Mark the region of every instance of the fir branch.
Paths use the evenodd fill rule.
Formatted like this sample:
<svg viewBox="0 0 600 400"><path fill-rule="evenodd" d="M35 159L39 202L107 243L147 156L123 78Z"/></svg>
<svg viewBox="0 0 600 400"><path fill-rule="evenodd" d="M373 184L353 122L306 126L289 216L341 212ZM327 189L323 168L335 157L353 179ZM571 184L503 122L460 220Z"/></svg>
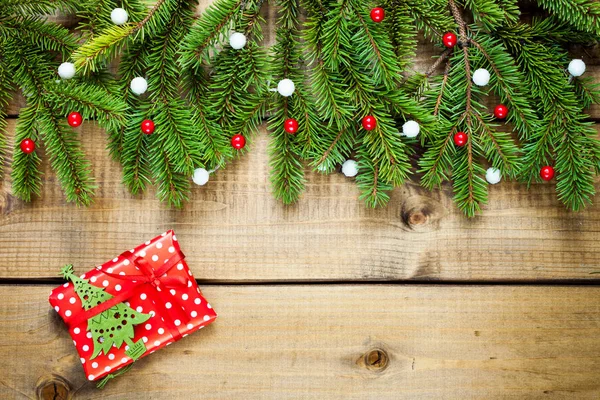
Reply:
<svg viewBox="0 0 600 400"><path fill-rule="evenodd" d="M519 16L514 14L514 5L507 0L502 3L509 7L509 12L505 12L501 6L494 0L462 0L463 6L472 12L475 23L480 25L487 31L493 31L507 22L516 22Z"/></svg>
<svg viewBox="0 0 600 400"><path fill-rule="evenodd" d="M7 145L6 130L7 126L5 109L8 105L13 88L10 80L8 67L5 63L4 57L2 55L2 50L0 50L0 179L3 176Z"/></svg>
<svg viewBox="0 0 600 400"><path fill-rule="evenodd" d="M26 154L20 151L20 144L22 140L28 138L38 143L39 137L37 123L37 106L29 106L21 109L15 132L15 141L11 176L12 184L12 191L15 196L26 201L31 201L32 196L39 196L41 192L41 177L40 166L41 160L36 152Z"/></svg>
<svg viewBox="0 0 600 400"><path fill-rule="evenodd" d="M49 106L59 114L66 115L72 110L78 110L86 120L96 120L100 126L110 131L118 129L124 124L124 119L123 115L127 107L125 103L116 97L108 97L106 92L97 86L86 83L75 84L61 83L55 84L48 84L45 89L44 95L44 99Z"/></svg>
<svg viewBox="0 0 600 400"><path fill-rule="evenodd" d="M77 39L65 28L36 16L24 16L16 18L2 21L2 27L14 30L13 32L7 32L8 35L19 35L20 40L27 45L40 51L57 52L65 59L74 51L77 46Z"/></svg>
<svg viewBox="0 0 600 400"><path fill-rule="evenodd" d="M149 103L141 101L133 113L129 116L127 125L123 127L121 156L123 160L123 182L134 195L144 192L151 181L152 172L150 168L150 138L146 135L141 134L139 128L143 121L149 113Z"/></svg>
<svg viewBox="0 0 600 400"><path fill-rule="evenodd" d="M364 201L369 206L374 208L383 206L387 204L390 198L388 192L392 190L393 186L380 179L379 168L376 162L372 162L369 154L365 153L365 149L361 149L357 154L359 160L359 167L360 173L356 178L358 186L361 191L360 199Z"/></svg>
<svg viewBox="0 0 600 400"><path fill-rule="evenodd" d="M218 40L223 38L232 20L238 12L243 2L242 0L221 0L221 1L211 4L204 12L200 18L185 37L182 44L182 53L179 61L181 66L186 68L197 67L209 59L209 52Z"/></svg>
<svg viewBox="0 0 600 400"><path fill-rule="evenodd" d="M600 36L600 3L593 0L536 0L539 5L553 14L557 18L564 22L573 26L580 30L595 34Z"/></svg>
<svg viewBox="0 0 600 400"><path fill-rule="evenodd" d="M23 16L37 16L43 14L50 14L57 11L67 14L72 13L77 8L78 1L74 0L3 0L0 9L0 15L10 15L15 14Z"/></svg>
<svg viewBox="0 0 600 400"><path fill-rule="evenodd" d="M577 96L581 102L583 109L587 109L594 104L600 104L600 84L594 82L594 77L580 77L573 80L573 85Z"/></svg>
<svg viewBox="0 0 600 400"><path fill-rule="evenodd" d="M417 29L423 31L426 37L438 39L446 32L455 30L455 23L448 11L448 5L447 0L404 0L403 3L408 7L408 11L413 20Z"/></svg>
<svg viewBox="0 0 600 400"><path fill-rule="evenodd" d="M146 59L149 49L149 40L139 40L129 46L128 51L123 54L118 68L119 82L119 90L122 94L122 98L126 103L129 110L136 110L143 109L145 104L144 100L137 96L133 96L129 86L131 81L136 77L144 76L147 66ZM136 119L136 114L134 111L133 114L128 116L127 122L116 129L108 129L109 141L108 147L112 157L126 164L125 160L133 158L123 157L123 153L126 131L132 122L131 119ZM138 124L132 123L138 129L143 119ZM125 183L130 179L124 178ZM140 130L137 130L138 135Z"/></svg>
<svg viewBox="0 0 600 400"><path fill-rule="evenodd" d="M161 149L167 153L174 172L187 174L189 176L193 173L195 165L199 165L201 161L198 145L194 139L196 134L195 128L191 123L191 115L188 109L182 100L178 100L172 99L168 104L162 103L155 103L152 112L152 119L156 125L156 129L153 136L160 138L161 144Z"/></svg>
<svg viewBox="0 0 600 400"><path fill-rule="evenodd" d="M90 72L97 72L100 68L120 54L127 44L129 40L135 40L134 36L140 33L143 38L146 27L150 30L157 29L160 25L159 21L166 19L174 10L174 4L168 0L158 0L148 13L145 18L136 23L128 23L120 26L116 25L109 26L103 31L101 35L95 37L81 46L73 53L73 57L76 67L81 70L86 74Z"/></svg>
<svg viewBox="0 0 600 400"><path fill-rule="evenodd" d="M304 188L304 180L303 167L300 161L300 157L296 150L294 136L286 132L281 122L292 116L288 104L288 99L279 97L278 99L272 102L271 117L269 120L268 128L271 134L271 141L269 145L270 163L271 172L270 176L275 198L282 200L286 204L292 204L298 199Z"/></svg>
<svg viewBox="0 0 600 400"><path fill-rule="evenodd" d="M91 176L91 166L85 158L83 153L77 140L76 135L66 124L59 122L50 109L40 104L38 107L37 114L40 132L44 132L44 142L52 167L55 171L65 194L67 201L75 201L79 204L85 205L89 205L95 188L94 182Z"/></svg>
<svg viewBox="0 0 600 400"><path fill-rule="evenodd" d="M105 30L113 25L109 17L113 9L118 8L122 8L128 13L128 21L133 22L137 22L143 19L147 11L146 6L141 0L84 0L79 15L83 19L78 28L81 28L90 39L101 34Z"/></svg>
<svg viewBox="0 0 600 400"><path fill-rule="evenodd" d="M389 36L382 26L375 23L367 24L363 9L359 0L349 0L350 6L358 23L358 27L351 39L351 41L355 47L355 51L365 63L369 65L371 69L371 75L374 83L383 85L389 90L394 89L397 85L401 70L398 64Z"/></svg>
<svg viewBox="0 0 600 400"><path fill-rule="evenodd" d="M417 44L417 32L414 19L409 14L409 8L406 4L396 0L386 0L383 8L389 10L387 18L383 20L385 25L384 30L389 32L392 47L396 55L396 60L398 67L401 71L405 71L411 64L416 54Z"/></svg>
<svg viewBox="0 0 600 400"><path fill-rule="evenodd" d="M585 117L582 113L584 101L579 100L575 86L570 84L561 65L566 59L565 54L555 46L549 46L537 41L530 25L520 24L509 29L503 28L501 37L513 55L518 54L517 60L526 77L525 83L534 100L540 104L542 119L540 129L531 136L524 147L523 167L520 172L520 177L529 184L533 181L540 181L539 172L542 166L554 164L557 172L557 190L559 199L574 210L579 210L590 201L594 191L594 172L598 172L598 156L600 149L596 131L583 121Z"/></svg>
<svg viewBox="0 0 600 400"><path fill-rule="evenodd" d="M76 50L72 56L76 67L81 70L86 74L92 72L96 72L106 64L117 56L125 47L128 39L137 31L135 24L130 23L122 26L114 25L104 31L102 35L96 37L92 40L87 42Z"/></svg>
<svg viewBox="0 0 600 400"><path fill-rule="evenodd" d="M192 117L193 125L197 127L198 131L197 138L200 149L202 149L202 165L211 170L223 166L226 159L232 158L232 149L225 134L221 134L219 125L207 115L208 108L204 105L207 95L208 78L204 68L186 69L184 84L187 94L188 102L193 109ZM247 116L249 118L242 121L253 121L252 116Z"/></svg>
<svg viewBox="0 0 600 400"><path fill-rule="evenodd" d="M320 114L324 116L330 116L329 120L336 125L339 130L343 130L351 117L354 109L344 94L345 89L342 83L342 79L340 75L327 67L323 59L323 48L322 44L323 26L325 20L325 16L318 4L311 4L314 9L318 10L313 13L309 14L302 36L309 49L309 66L312 67L309 74L313 90L312 91L315 98L315 104ZM306 7L311 6L310 2Z"/></svg>
<svg viewBox="0 0 600 400"><path fill-rule="evenodd" d="M453 160L452 166L453 176L454 200L458 206L467 216L472 217L481 210L481 204L487 203L487 185L485 181L481 176L485 175L485 171L478 163L474 162L474 153L478 150L469 136L467 146L456 151L456 155Z"/></svg>
<svg viewBox="0 0 600 400"><path fill-rule="evenodd" d="M275 197L282 200L286 204L294 203L299 197L304 188L304 173L301 161L301 150L296 143L297 137L285 131L283 122L289 118L296 117L298 113L297 106L303 104L274 93L271 97L270 116L268 126L271 136L271 141L269 145L270 163L270 178ZM274 56L271 63L273 76L277 79L292 79L296 84L296 92L303 93L303 77L300 67L300 55L296 38L298 26L299 0L278 0L279 9L278 28L276 32L276 43L274 47Z"/></svg>
<svg viewBox="0 0 600 400"><path fill-rule="evenodd" d="M506 177L515 178L520 166L518 150L511 137L510 133L506 132L497 132L490 128L497 126L491 124L491 116L486 120L480 115L476 113L475 117L477 124L476 131L480 132L479 138L481 143L484 154L487 160L490 160L493 167L501 171L502 176Z"/></svg>
<svg viewBox="0 0 600 400"><path fill-rule="evenodd" d="M158 188L157 195L160 200L166 202L172 207L181 208L185 202L189 199L190 185L188 176L183 174L177 173L172 162L169 158L166 149L161 149L164 151L153 151L149 156L149 160L153 176L155 176L158 183ZM150 147L156 147L156 143L151 143L159 140L154 137L150 137Z"/></svg>
<svg viewBox="0 0 600 400"><path fill-rule="evenodd" d="M349 4L349 0L342 0L334 4L332 8L328 11L324 21L322 32L328 33L321 35L319 39L322 43L321 48L321 57L326 68L332 71L336 72L340 69L341 60L349 58L349 53L344 50L351 47L352 40L350 27L351 11Z"/></svg>
<svg viewBox="0 0 600 400"><path fill-rule="evenodd" d="M556 168L558 172L557 179L557 190L559 199L568 207L575 211L579 211L589 204L595 194L594 177L594 158L582 156L590 151L584 146L590 142L584 140L585 136L578 135L574 135L570 132L565 130L559 143L555 144L557 157ZM582 133L596 137L597 135L595 130L581 124Z"/></svg>
<svg viewBox="0 0 600 400"><path fill-rule="evenodd" d="M475 38L471 38L470 43L483 55L486 66L493 72L490 84L491 89L500 97L502 103L506 104L511 111L507 120L515 127L521 138L525 139L531 136L534 130L539 129L539 121L538 117L530 105L533 103L532 99L519 88L525 80L525 76L517 69L515 61L502 43L489 38L484 39L481 45Z"/></svg>

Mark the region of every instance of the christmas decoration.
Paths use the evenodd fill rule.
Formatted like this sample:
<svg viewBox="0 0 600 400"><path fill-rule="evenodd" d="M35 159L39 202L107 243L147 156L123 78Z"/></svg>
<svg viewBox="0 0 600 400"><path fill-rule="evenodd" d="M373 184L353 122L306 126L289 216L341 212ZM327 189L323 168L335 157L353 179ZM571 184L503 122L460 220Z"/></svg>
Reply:
<svg viewBox="0 0 600 400"><path fill-rule="evenodd" d="M121 94L128 105L124 124L120 129L109 131L109 148L112 156L123 164L123 181L133 194L144 192L151 183L158 185L157 197L175 207L181 207L188 198L192 175L197 168L202 167L211 170L224 165L237 154L230 144L231 136L241 134L247 139L253 136L265 114L270 100L268 82L273 82L267 71L267 52L258 45L262 40L261 0L218 0L205 9L199 19L195 17L198 5L196 1L165 0L156 2L150 7L140 0L129 0L121 6L129 13L129 23L119 26L101 24L111 12L104 2L92 0L88 2L100 9L98 18L85 14L100 28L92 27L93 33L72 55L75 64L84 75L104 73L107 63L120 57L117 74ZM144 119L152 119L160 130L160 135L147 136L139 134L139 126ZM226 45L233 31L246 36L246 45L240 50ZM142 97L131 95L145 92L133 86L130 91L124 91L137 76L147 80L148 93ZM84 33L93 25L84 24Z"/></svg>
<svg viewBox="0 0 600 400"><path fill-rule="evenodd" d="M116 25L121 25L125 24L128 20L128 14L126 10L122 8L116 8L112 10L110 17L111 17L111 21Z"/></svg>
<svg viewBox="0 0 600 400"><path fill-rule="evenodd" d="M371 10L370 15L371 18L374 22L379 23L383 21L385 17L385 12L383 8L380 7L376 7Z"/></svg>
<svg viewBox="0 0 600 400"><path fill-rule="evenodd" d="M453 32L449 32L445 34L444 35L442 39L444 45L448 48L453 48L457 43L457 37Z"/></svg>
<svg viewBox="0 0 600 400"><path fill-rule="evenodd" d="M149 135L153 133L155 129L155 125L153 121L148 119L145 120L141 122L141 129L144 134Z"/></svg>
<svg viewBox="0 0 600 400"><path fill-rule="evenodd" d="M69 62L63 62L58 68L58 74L61 78L66 80L71 79L75 76L76 72L75 65Z"/></svg>
<svg viewBox="0 0 600 400"><path fill-rule="evenodd" d="M486 175L486 181L496 182L500 178L521 180L528 183L540 179L540 168L554 160L558 170L570 172L558 175L557 189L560 199L573 209L580 209L593 192L594 165L600 154L600 145L582 110L600 99L598 89L590 81L570 80L565 73L567 53L564 46L571 43L594 43L600 31L583 9L558 7L552 0L537 0L553 16L521 22L519 6L515 3L465 2L449 0L440 4L439 13L451 16L458 29L460 46L444 51L427 72L414 78L414 94L424 99L424 106L433 112L440 128L422 138L426 151L419 161L423 186L432 189L448 179L453 181L455 203L469 216L474 216L487 200L487 184L480 176ZM498 129L485 104L488 95L496 95L506 107L506 120L517 137ZM494 173L486 173L485 160L494 168ZM573 156L576 148L587 148L578 156ZM475 23L468 25L465 21L465 14ZM454 135L455 146L446 145ZM444 74L435 75L443 67ZM523 144L521 150L516 138ZM458 132L468 132L464 137Z"/></svg>
<svg viewBox="0 0 600 400"><path fill-rule="evenodd" d="M181 252L173 231L169 231L149 241L78 277L74 274L72 265L62 269L62 276L71 281L53 290L49 299L51 305L68 326L87 378L103 386L107 380L127 370L127 365L213 322L217 315L202 296Z"/></svg>
<svg viewBox="0 0 600 400"><path fill-rule="evenodd" d="M69 127L66 116L73 110L77 110L83 118L96 120L101 128L113 129L122 124L125 105L113 92L114 84L110 79L101 84L98 76L86 76L77 72L75 66L68 60L79 44L79 35L72 35L67 29L47 20L45 15L76 11L76 6L84 6L71 0L41 1L24 1L0 0L0 176L5 163L8 146L13 148L11 168L12 195L29 202L41 193L41 155L46 156L53 172L68 201L84 205L90 204L95 186L89 163L86 159L79 142L78 134ZM13 143L9 146L5 129L6 107L10 99L18 92L23 92L26 104L20 109L14 132ZM20 147L25 138L45 151L28 153Z"/></svg>
<svg viewBox="0 0 600 400"><path fill-rule="evenodd" d="M206 169L202 168L197 168L194 172L192 178L193 181L196 185L203 186L209 181L209 173Z"/></svg>
<svg viewBox="0 0 600 400"><path fill-rule="evenodd" d="M583 75L586 69L586 66L582 59L574 59L569 63L568 68L568 72L574 77L579 77Z"/></svg>
<svg viewBox="0 0 600 400"><path fill-rule="evenodd" d="M232 147L237 150L240 150L244 148L246 144L246 140L244 136L240 134L237 134L232 137L231 142Z"/></svg>
<svg viewBox="0 0 600 400"><path fill-rule="evenodd" d="M145 93L147 91L148 85L147 80L142 77L135 77L135 78L131 80L130 87L131 91L135 94L137 95L141 95Z"/></svg>
<svg viewBox="0 0 600 400"><path fill-rule="evenodd" d="M499 119L504 119L507 117L508 113L508 109L505 105L501 104L495 107L494 112L495 117Z"/></svg>
<svg viewBox="0 0 600 400"><path fill-rule="evenodd" d="M490 74L488 70L481 68L475 71L473 75L473 83L478 86L487 86L490 80Z"/></svg>
<svg viewBox="0 0 600 400"><path fill-rule="evenodd" d="M28 154L32 153L35 149L35 143L32 139L28 138L21 140L20 146L21 150L23 153Z"/></svg>
<svg viewBox="0 0 600 400"><path fill-rule="evenodd" d="M345 161L342 165L342 173L347 177L353 177L357 175L358 173L358 163L354 160L349 160Z"/></svg>
<svg viewBox="0 0 600 400"><path fill-rule="evenodd" d="M591 0L558 6L554 0L534 0L541 10L527 10L540 18L521 18L521 5L513 1L426 0L423 4L390 1L374 4L357 1L274 0L277 16L274 45L268 49L262 46L264 0L216 0L196 18L195 2L162 0L148 8L140 0L129 0L121 4L92 0L77 6L84 43L79 47L74 39L66 46L34 40L36 46L62 46L61 58L42 53L48 62L32 63L57 69L56 59L75 61L76 78L53 85L29 85L26 96L43 88L47 98L64 99L63 92L83 83L100 107L91 107L86 96L59 106L62 115L76 108L84 117L106 125L111 155L122 163L124 184L136 195L154 181L159 198L180 207L189 195L191 175L200 167L212 170L234 160L237 153L230 139L239 134L250 141L268 114L270 173L274 196L287 204L298 200L305 186L304 163L316 171L331 173L351 157L362 166L356 181L367 206L382 206L389 200L389 191L418 171L426 188L433 188L451 179L458 207L471 217L487 202L486 164L501 171L502 178L540 182L540 168L551 163L557 170L557 195L571 210L582 209L595 195L594 180L600 160L600 141L583 110L600 101L600 91L591 76L583 77L585 62L569 57L567 45L595 45L600 34L600 13ZM423 73L413 66L419 37L438 46L439 53ZM75 182L75 175L62 171L61 178L70 185L69 198L88 203L90 191L77 192L82 185ZM160 135L139 135L139 125L150 118L160 127ZM110 17L117 4L128 13L128 22L118 26ZM6 0L0 0L0 16L25 12ZM416 141L406 134L405 121L414 121L419 128ZM107 72L107 65L118 57L120 61L115 81ZM507 108L505 114L485 107L496 98ZM38 162L35 153L17 163L31 169ZM298 123L298 131L291 135L284 121L294 118ZM34 129L16 139L37 139ZM81 167L62 160L56 168ZM66 10L75 9L64 0L55 3ZM133 87L134 78L143 79L143 89ZM52 11L45 5L29 16ZM372 118L366 127L360 124L366 115ZM410 160L419 159L416 172ZM17 37L8 32L0 39ZM36 187L29 181L29 194ZM11 67L19 67L15 57Z"/></svg>
<svg viewBox="0 0 600 400"><path fill-rule="evenodd" d="M491 184L496 184L500 182L501 180L501 174L500 170L492 167L487 169L486 174L486 181Z"/></svg>
<svg viewBox="0 0 600 400"><path fill-rule="evenodd" d="M83 121L82 115L78 112L70 112L67 119L68 120L68 124L72 127L77 127L81 125Z"/></svg>
<svg viewBox="0 0 600 400"><path fill-rule="evenodd" d="M292 118L290 118L285 121L285 131L291 134L295 134L297 131L299 126L297 120Z"/></svg>
<svg viewBox="0 0 600 400"><path fill-rule="evenodd" d="M242 33L238 32L235 32L230 35L229 40L230 46L234 49L239 50L245 47L247 40L246 36Z"/></svg>
<svg viewBox="0 0 600 400"><path fill-rule="evenodd" d="M454 135L453 139L456 146L460 147L464 146L467 142L468 138L465 132L458 132Z"/></svg>
<svg viewBox="0 0 600 400"><path fill-rule="evenodd" d="M293 81L287 78L282 80L278 82L277 90L281 96L288 97L292 96L294 94L295 90L295 85Z"/></svg>
<svg viewBox="0 0 600 400"><path fill-rule="evenodd" d="M418 123L415 121L410 120L410 121L405 122L402 126L402 131L403 135L410 138L414 138L417 137L420 131L420 127Z"/></svg>
<svg viewBox="0 0 600 400"><path fill-rule="evenodd" d="M544 181L548 181L552 180L555 174L555 169L551 166L545 166L541 168L540 172L540 176Z"/></svg>
<svg viewBox="0 0 600 400"><path fill-rule="evenodd" d="M374 130L376 128L377 124L375 117L368 115L362 119L362 125L365 130L370 131Z"/></svg>
<svg viewBox="0 0 600 400"><path fill-rule="evenodd" d="M143 314L132 309L123 303L119 303L87 320L87 329L91 333L93 345L93 352L89 359L94 359L102 352L106 356L112 347L119 347L125 342L131 347L125 353L135 361L147 350L142 340L133 344L134 326L145 322L150 318L151 314ZM72 265L66 265L61 272L62 277L73 282L75 291L84 310L88 310L114 297L107 293L104 289L90 284L88 280L80 278L74 274ZM75 304L78 300L72 297L70 303ZM72 313L64 314L70 317Z"/></svg>

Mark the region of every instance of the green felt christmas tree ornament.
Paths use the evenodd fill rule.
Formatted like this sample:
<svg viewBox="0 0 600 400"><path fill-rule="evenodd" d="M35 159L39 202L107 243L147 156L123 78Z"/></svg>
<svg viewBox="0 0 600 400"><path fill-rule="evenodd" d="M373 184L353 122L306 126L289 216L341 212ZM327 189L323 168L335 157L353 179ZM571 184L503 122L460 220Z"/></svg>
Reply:
<svg viewBox="0 0 600 400"><path fill-rule="evenodd" d="M134 336L134 326L146 322L152 315L141 313L129 307L124 303L120 303L87 320L88 331L92 334L94 346L93 354L90 359L96 358L102 351L106 356L113 346L119 348L125 343L129 348L125 353L135 361L147 351L142 339L134 343L132 340ZM74 284L75 290L82 303L84 310L88 310L114 297L103 289L90 284L88 280L80 278L74 274L72 265L67 265L61 269L62 276Z"/></svg>

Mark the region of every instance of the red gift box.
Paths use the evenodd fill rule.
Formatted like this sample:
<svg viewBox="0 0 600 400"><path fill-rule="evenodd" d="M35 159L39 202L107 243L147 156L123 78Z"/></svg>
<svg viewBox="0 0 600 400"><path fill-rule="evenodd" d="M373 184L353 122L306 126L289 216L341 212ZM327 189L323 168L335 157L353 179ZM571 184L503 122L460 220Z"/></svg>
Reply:
<svg viewBox="0 0 600 400"><path fill-rule="evenodd" d="M139 358L147 355L213 322L217 315L210 305L203 297L181 252L174 232L171 230L147 242L82 275L81 279L87 280L89 284L105 290L112 298L86 310L72 282L60 286L52 291L49 298L50 303L67 324L87 376L90 381L97 380L111 374L134 361L132 357ZM92 323L90 319L118 304L124 302L131 309L139 313L150 314L143 317L148 319L140 324L133 326L133 342L145 344L145 351L135 356L128 355L129 346L124 343L118 346L114 344L105 352L101 351L94 357L94 338L98 341L98 333L92 334L92 329L87 325Z"/></svg>

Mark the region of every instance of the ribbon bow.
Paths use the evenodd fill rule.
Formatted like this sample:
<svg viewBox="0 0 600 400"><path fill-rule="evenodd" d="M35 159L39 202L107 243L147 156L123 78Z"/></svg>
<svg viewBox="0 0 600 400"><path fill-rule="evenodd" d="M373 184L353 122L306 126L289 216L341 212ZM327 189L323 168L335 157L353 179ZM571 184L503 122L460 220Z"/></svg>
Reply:
<svg viewBox="0 0 600 400"><path fill-rule="evenodd" d="M69 326L76 326L126 300L137 295L149 285L152 289L149 293L166 325L175 341L183 337L179 331L178 326L189 321L189 317L177 298L167 290L162 290L161 287L168 288L187 287L187 280L180 276L166 276L167 272L185 257L180 251L172 257L162 266L155 271L143 257L132 258L132 253L126 252L121 255L131 261L143 273L136 275L120 275L102 271L106 275L114 278L133 283L127 290L122 290L119 294L100 304L73 317L69 322Z"/></svg>

